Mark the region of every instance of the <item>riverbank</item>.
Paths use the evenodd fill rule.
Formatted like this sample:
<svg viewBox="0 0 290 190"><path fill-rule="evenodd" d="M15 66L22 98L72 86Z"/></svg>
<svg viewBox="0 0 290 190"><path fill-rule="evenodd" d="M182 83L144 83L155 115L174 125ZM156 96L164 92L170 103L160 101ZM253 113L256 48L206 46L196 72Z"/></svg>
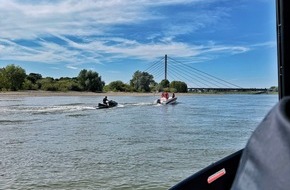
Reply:
<svg viewBox="0 0 290 190"><path fill-rule="evenodd" d="M0 92L0 96L20 97L25 97L25 96L29 97L33 97L52 96L160 96L162 92L158 93L147 93L127 92L108 92L102 93L88 92L84 92L70 91L66 92L54 91L35 91L31 90L29 91L10 91ZM225 94L241 94L241 93L208 93L210 92L204 93L195 93L189 92L191 93L176 93L175 92L176 96L181 96L200 95L206 95ZM254 93L246 92L242 93L242 94L256 94ZM278 94L276 93L270 93L273 94Z"/></svg>
<svg viewBox="0 0 290 190"><path fill-rule="evenodd" d="M16 97L18 96L23 97L27 96L31 97L36 96L34 97L43 96L160 96L160 93L147 93L127 92L108 92L104 93L86 92L80 92L74 91L62 92L56 91L58 92L52 91L6 91L4 92L0 92L0 96L11 96Z"/></svg>
<svg viewBox="0 0 290 190"><path fill-rule="evenodd" d="M141 93L129 93L115 92L103 93L85 92L70 91L66 92L62 92L46 91L8 91L6 92L0 92L0 95L3 96L43 96L117 96L124 95L124 96L136 94L134 95L141 95ZM144 93L142 93L142 95L147 95ZM154 95L155 94L150 93L150 95Z"/></svg>

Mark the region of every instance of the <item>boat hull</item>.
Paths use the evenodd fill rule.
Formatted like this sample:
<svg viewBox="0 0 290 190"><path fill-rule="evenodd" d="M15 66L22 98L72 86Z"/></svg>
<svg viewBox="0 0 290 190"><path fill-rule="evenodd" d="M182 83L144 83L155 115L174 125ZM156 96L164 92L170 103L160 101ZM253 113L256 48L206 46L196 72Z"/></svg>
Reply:
<svg viewBox="0 0 290 190"><path fill-rule="evenodd" d="M170 98L168 99L162 98L155 101L157 104L167 105L171 104L175 104L177 99L177 97L173 97L175 98Z"/></svg>
<svg viewBox="0 0 290 190"><path fill-rule="evenodd" d="M175 98L170 98L164 102L162 103L166 105L171 104L175 104L177 99L177 97L173 97Z"/></svg>

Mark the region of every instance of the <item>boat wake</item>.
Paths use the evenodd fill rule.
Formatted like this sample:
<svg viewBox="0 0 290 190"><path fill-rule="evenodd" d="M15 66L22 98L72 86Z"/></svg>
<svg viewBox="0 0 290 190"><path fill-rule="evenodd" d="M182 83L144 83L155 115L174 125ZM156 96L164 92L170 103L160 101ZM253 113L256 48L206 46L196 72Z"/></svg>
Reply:
<svg viewBox="0 0 290 190"><path fill-rule="evenodd" d="M71 104L51 105L47 105L29 106L17 105L9 107L0 107L0 111L2 112L17 113L26 113L35 115L42 114L52 114L67 113L71 113L81 111L91 110L95 110L97 109L97 105L90 105L78 103L76 104ZM140 102L138 103L121 103L116 106L116 108L126 108L133 107L152 106L161 106L152 102Z"/></svg>
<svg viewBox="0 0 290 190"><path fill-rule="evenodd" d="M150 106L154 105L154 103L146 102L141 102L137 103L121 103L117 106L120 107L125 107L140 106Z"/></svg>
<svg viewBox="0 0 290 190"><path fill-rule="evenodd" d="M48 113L46 114L55 113L59 113L70 112L81 111L90 109L94 109L90 107L79 106L75 106L71 105L72 106L56 106L40 107L30 110L31 109L27 109L27 111L31 111L35 114L43 114Z"/></svg>
<svg viewBox="0 0 290 190"><path fill-rule="evenodd" d="M68 112L74 112L78 111L91 110L96 109L96 108L92 106L80 105L57 105L53 106L16 106L5 108L6 109L1 111L9 112L13 113L14 112L24 112L34 114L54 114Z"/></svg>

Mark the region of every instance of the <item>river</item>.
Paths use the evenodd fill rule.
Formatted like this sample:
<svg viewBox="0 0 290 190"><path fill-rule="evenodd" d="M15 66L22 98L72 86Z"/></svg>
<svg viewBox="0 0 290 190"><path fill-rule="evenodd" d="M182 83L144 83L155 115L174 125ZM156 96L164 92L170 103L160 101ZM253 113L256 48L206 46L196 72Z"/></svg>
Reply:
<svg viewBox="0 0 290 190"><path fill-rule="evenodd" d="M267 113L278 101L278 95L190 95L178 97L176 105L159 106L152 104L157 97L151 96L113 96L107 98L112 98L119 103L118 107L107 109L95 109L96 104L102 101L102 97L94 96L62 96L40 97L0 97L0 189L102 189L115 190L142 189L158 190L167 189L180 181L212 163L244 147L251 134Z"/></svg>

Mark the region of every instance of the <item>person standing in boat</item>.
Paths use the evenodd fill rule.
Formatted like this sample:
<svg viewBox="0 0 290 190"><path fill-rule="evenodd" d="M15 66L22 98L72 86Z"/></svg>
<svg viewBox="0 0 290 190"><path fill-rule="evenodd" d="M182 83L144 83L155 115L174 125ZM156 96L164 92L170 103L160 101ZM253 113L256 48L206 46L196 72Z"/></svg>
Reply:
<svg viewBox="0 0 290 190"><path fill-rule="evenodd" d="M175 98L175 93L173 91L172 98Z"/></svg>
<svg viewBox="0 0 290 190"><path fill-rule="evenodd" d="M168 99L169 99L169 95L167 91L165 93L165 98Z"/></svg>
<svg viewBox="0 0 290 190"><path fill-rule="evenodd" d="M108 100L106 95L105 98L103 100L103 104L108 105Z"/></svg>

